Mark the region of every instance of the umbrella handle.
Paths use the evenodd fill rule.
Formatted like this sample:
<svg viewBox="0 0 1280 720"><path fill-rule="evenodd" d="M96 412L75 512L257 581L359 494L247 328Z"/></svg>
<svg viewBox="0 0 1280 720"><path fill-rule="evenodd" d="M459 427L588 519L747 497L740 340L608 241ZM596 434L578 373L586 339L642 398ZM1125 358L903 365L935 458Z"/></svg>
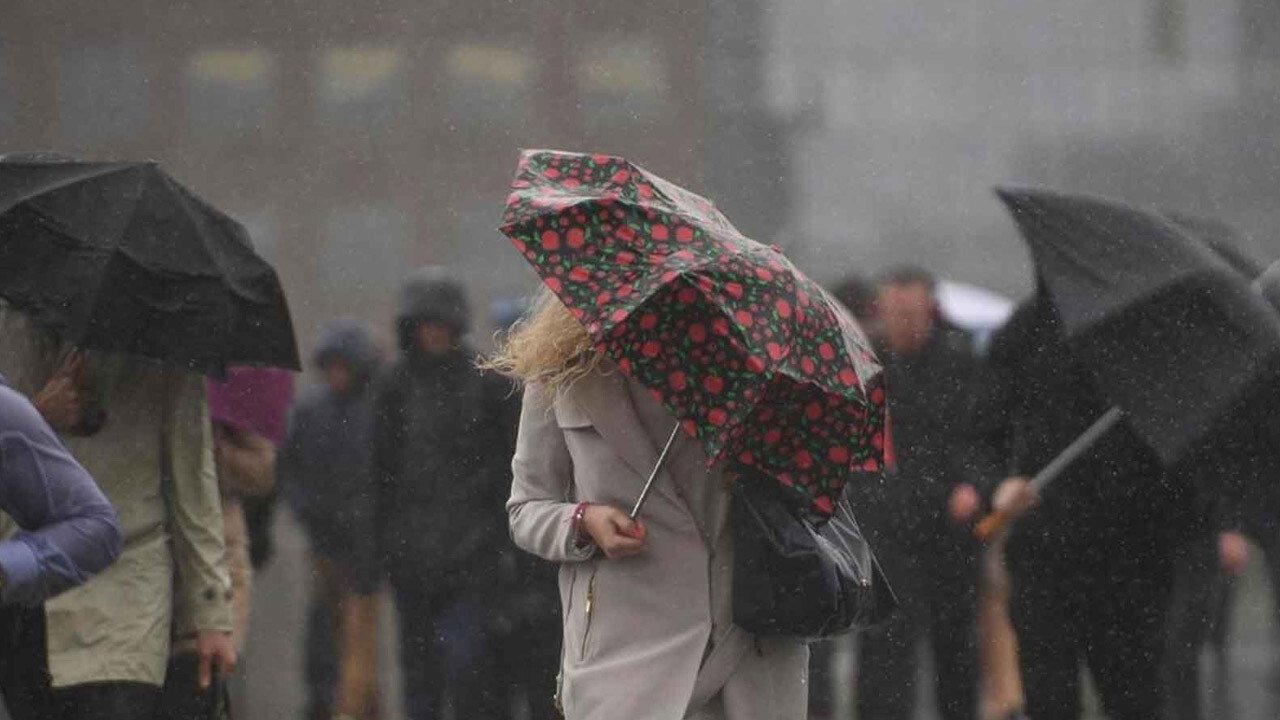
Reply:
<svg viewBox="0 0 1280 720"><path fill-rule="evenodd" d="M1030 481L1030 489L1038 495L1068 467L1089 449L1108 431L1122 419L1123 411L1118 407L1112 407L1098 419L1047 465ZM995 511L982 519L975 528L975 535L982 540L987 540L1013 519L1005 512Z"/></svg>
<svg viewBox="0 0 1280 720"><path fill-rule="evenodd" d="M975 528L975 534L978 539L983 540L987 540L995 535L1009 523L1010 515L1002 511L995 511L982 518Z"/></svg>
<svg viewBox="0 0 1280 720"><path fill-rule="evenodd" d="M637 517L649 494L658 475L664 466L672 449L676 443L680 432L680 425L678 422L673 429L646 483L629 516L633 521Z"/></svg>

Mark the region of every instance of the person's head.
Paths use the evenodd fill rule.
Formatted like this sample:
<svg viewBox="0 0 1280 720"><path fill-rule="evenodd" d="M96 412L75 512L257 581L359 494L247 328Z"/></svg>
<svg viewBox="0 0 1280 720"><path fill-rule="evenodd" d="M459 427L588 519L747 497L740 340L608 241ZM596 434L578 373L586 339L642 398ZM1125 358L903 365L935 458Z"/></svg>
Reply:
<svg viewBox="0 0 1280 720"><path fill-rule="evenodd" d="M418 352L427 357L441 357L450 353L457 347L461 339L454 327L442 321L434 319L419 320L415 325L414 334L415 345Z"/></svg>
<svg viewBox="0 0 1280 720"><path fill-rule="evenodd" d="M483 363L486 368L495 370L524 383L537 383L550 393L566 388L598 367L605 357L590 337L585 328L571 312L550 290L542 288L527 316L512 327L497 353Z"/></svg>
<svg viewBox="0 0 1280 720"><path fill-rule="evenodd" d="M327 327L314 355L314 363L324 376L330 392L336 395L347 395L358 391L374 376L381 361L381 355L368 331L360 323L353 321L337 321Z"/></svg>
<svg viewBox="0 0 1280 720"><path fill-rule="evenodd" d="M900 267L885 274L878 285L877 303L882 329L883 340L891 351L902 354L914 353L925 347L931 340L938 324L939 310L936 295L936 281L931 273L919 267Z"/></svg>
<svg viewBox="0 0 1280 720"><path fill-rule="evenodd" d="M321 368L324 374L329 391L335 395L347 395L351 393L356 383L356 374L347 362L336 356L331 356L322 363Z"/></svg>
<svg viewBox="0 0 1280 720"><path fill-rule="evenodd" d="M470 308L465 290L445 268L429 267L416 272L402 285L397 323L402 351L413 356L436 358L450 354L458 349L469 328L471 320Z"/></svg>

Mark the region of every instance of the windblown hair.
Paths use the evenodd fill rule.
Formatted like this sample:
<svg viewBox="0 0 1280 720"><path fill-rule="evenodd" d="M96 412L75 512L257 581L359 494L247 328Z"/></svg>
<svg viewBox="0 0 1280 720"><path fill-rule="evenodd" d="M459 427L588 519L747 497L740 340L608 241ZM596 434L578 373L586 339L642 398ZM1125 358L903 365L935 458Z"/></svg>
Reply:
<svg viewBox="0 0 1280 720"><path fill-rule="evenodd" d="M597 348L584 327L552 292L543 287L526 317L517 322L500 342L498 352L481 362L483 368L501 373L524 384L535 384L551 394L567 388L578 380L596 370L604 359L603 353Z"/></svg>

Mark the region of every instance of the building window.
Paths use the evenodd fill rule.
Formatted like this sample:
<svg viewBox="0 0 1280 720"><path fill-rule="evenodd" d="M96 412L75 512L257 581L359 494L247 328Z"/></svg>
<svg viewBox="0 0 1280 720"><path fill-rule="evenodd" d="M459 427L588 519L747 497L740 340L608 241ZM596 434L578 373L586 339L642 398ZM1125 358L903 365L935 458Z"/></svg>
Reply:
<svg viewBox="0 0 1280 720"><path fill-rule="evenodd" d="M448 52L445 61L447 80L445 92L445 105L446 115L458 130L485 128L504 130L519 126L521 118L528 117L532 97L531 90L536 70L534 58L524 50L503 45L478 43L466 43L453 46Z"/></svg>
<svg viewBox="0 0 1280 720"><path fill-rule="evenodd" d="M394 47L371 45L328 49L321 57L316 94L320 112L321 123L349 127L391 124L403 100L406 61L402 52Z"/></svg>
<svg viewBox="0 0 1280 720"><path fill-rule="evenodd" d="M1153 0L1151 8L1151 21L1150 28L1152 48L1159 59L1174 64L1181 62L1184 55L1186 36L1186 9L1183 0Z"/></svg>
<svg viewBox="0 0 1280 720"><path fill-rule="evenodd" d="M650 120L668 113L670 103L670 88L667 67L661 48L656 42L642 38L616 37L591 40L583 48L575 74L579 100L588 121L608 123L631 119Z"/></svg>
<svg viewBox="0 0 1280 720"><path fill-rule="evenodd" d="M128 138L143 132L148 119L150 102L147 78L143 71L137 51L127 46L69 47L61 51L58 66L57 97L60 130L65 140L73 144L85 141L94 142Z"/></svg>
<svg viewBox="0 0 1280 720"><path fill-rule="evenodd" d="M198 52L189 59L186 69L187 105L190 128L194 134L247 135L270 127L275 122L278 106L278 70L275 56L266 50L249 48L245 49L212 49Z"/></svg>
<svg viewBox="0 0 1280 720"><path fill-rule="evenodd" d="M0 44L0 129L6 129L14 125L18 109L18 105L16 84L4 53L4 48Z"/></svg>

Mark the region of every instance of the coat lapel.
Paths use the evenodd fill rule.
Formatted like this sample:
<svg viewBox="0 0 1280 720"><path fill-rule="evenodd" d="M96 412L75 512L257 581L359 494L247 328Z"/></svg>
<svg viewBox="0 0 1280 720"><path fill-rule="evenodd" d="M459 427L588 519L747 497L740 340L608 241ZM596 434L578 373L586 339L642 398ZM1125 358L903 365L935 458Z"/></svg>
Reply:
<svg viewBox="0 0 1280 720"><path fill-rule="evenodd" d="M660 455L660 449L648 433L632 401L625 377L617 370L593 373L582 379L567 394L586 414L599 434L642 480L647 480ZM669 472L664 468L656 480L653 492L669 496L675 486Z"/></svg>
<svg viewBox="0 0 1280 720"><path fill-rule="evenodd" d="M570 394L574 400L590 419L592 424L604 439L637 474L647 479L658 458L658 451L645 429L631 399L625 380L617 370L590 374L574 385Z"/></svg>

